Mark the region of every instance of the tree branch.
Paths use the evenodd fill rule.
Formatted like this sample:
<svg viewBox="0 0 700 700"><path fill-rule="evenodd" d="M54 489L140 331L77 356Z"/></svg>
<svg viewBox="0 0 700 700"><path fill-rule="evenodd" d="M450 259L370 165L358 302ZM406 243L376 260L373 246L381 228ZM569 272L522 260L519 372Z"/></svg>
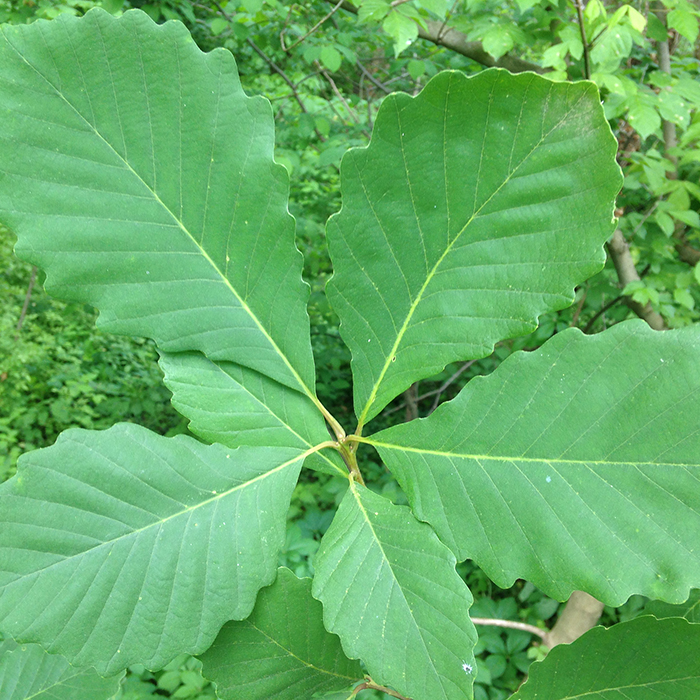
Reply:
<svg viewBox="0 0 700 700"><path fill-rule="evenodd" d="M629 246L621 231L617 228L608 244L607 248L616 270L618 278L623 287L630 283L641 279L636 269L629 250ZM637 315L648 323L650 327L656 330L664 330L666 326L664 321L660 314L652 309L650 302L644 305L627 296L624 301Z"/></svg>
<svg viewBox="0 0 700 700"><path fill-rule="evenodd" d="M603 603L583 591L574 591L554 626L544 637L544 643L550 649L559 644L572 642L597 624L604 607Z"/></svg>
<svg viewBox="0 0 700 700"><path fill-rule="evenodd" d="M484 50L482 42L478 41L469 41L465 34L453 28L445 28L445 22L434 21L428 20L425 28L418 26L418 34L420 38L453 51L487 67L502 67L513 73L532 71L540 74L550 72L551 68L544 68L538 65L507 54L496 60ZM357 14L358 10L349 1L345 0L340 7L346 11Z"/></svg>
<svg viewBox="0 0 700 700"><path fill-rule="evenodd" d="M540 74L550 72L551 68L545 68L517 57L507 54L496 60L484 49L481 41L469 41L465 34L453 28L444 29L444 23L435 21L426 21L427 30L419 26L418 33L419 37L436 45L447 48L476 62L487 67L500 67L515 73L530 71Z"/></svg>
<svg viewBox="0 0 700 700"><path fill-rule="evenodd" d="M340 0L333 8L333 9L320 20L305 34L299 39L289 46L285 46L284 37L285 28L280 33L280 42L282 49L287 53L304 41L320 27L324 23L333 16L338 9L343 5L344 0Z"/></svg>
<svg viewBox="0 0 700 700"><path fill-rule="evenodd" d="M579 26L583 49L584 59L584 77L589 80L591 76L590 57L589 53L590 51L590 46L587 40L584 22L584 6L582 0L574 0L574 2L577 12Z"/></svg>
<svg viewBox="0 0 700 700"><path fill-rule="evenodd" d="M471 618L474 625L495 626L520 630L536 635L545 640L549 634L548 630L539 628L530 624L501 619L479 618Z"/></svg>

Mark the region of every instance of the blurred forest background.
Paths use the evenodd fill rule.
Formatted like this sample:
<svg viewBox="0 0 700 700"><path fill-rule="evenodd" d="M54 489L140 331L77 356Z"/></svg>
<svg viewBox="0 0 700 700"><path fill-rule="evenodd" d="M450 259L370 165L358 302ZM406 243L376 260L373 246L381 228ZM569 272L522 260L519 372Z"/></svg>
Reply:
<svg viewBox="0 0 700 700"><path fill-rule="evenodd" d="M657 329L685 326L700 319L700 7L690 0L634 1L627 4L610 0L347 0L341 2L262 0L153 0L0 0L0 22L24 23L68 13L79 15L97 5L116 15L137 6L158 22L182 20L204 52L220 46L234 53L247 94L263 94L271 100L276 122L276 157L290 172L290 209L297 221L297 243L305 258L305 276L311 286L310 312L320 399L347 428L354 423L348 352L339 337L337 321L323 291L332 271L323 234L327 217L340 208L339 162L347 147L367 145L377 111L385 95L398 90L416 94L436 72L450 68L472 74L494 65L516 72L532 70L554 80L593 80L600 90L606 115L619 144L618 160L626 178L617 203L618 228L609 243L606 269L578 288L573 307L541 318L537 332L498 345L491 357L450 365L440 375L413 385L376 419L376 429L429 414L440 403L453 397L472 377L489 373L513 351L534 349L557 332L572 325L593 334L636 314ZM91 308L57 301L43 293L41 273L12 257L13 233L0 229L0 482L13 474L20 453L52 444L60 432L70 427L103 429L119 421L136 422L167 436L187 431L187 422L172 409L151 341L106 335L94 327L96 314ZM280 561L301 576L313 573L313 557L344 489L344 480L304 472L289 513L286 547ZM480 627L476 700L503 700L519 686L530 663L545 653L538 636L521 630ZM546 630L556 618L560 605L521 580L510 590L497 589L479 569L468 562L459 566L476 599L473 616L524 622ZM215 697L194 659L182 656L156 675L133 666L119 697L134 700L159 695L203 700ZM361 466L369 485L398 503L406 501L394 479L371 453ZM602 621L607 624L635 616L647 602L635 596L623 608L605 610Z"/></svg>

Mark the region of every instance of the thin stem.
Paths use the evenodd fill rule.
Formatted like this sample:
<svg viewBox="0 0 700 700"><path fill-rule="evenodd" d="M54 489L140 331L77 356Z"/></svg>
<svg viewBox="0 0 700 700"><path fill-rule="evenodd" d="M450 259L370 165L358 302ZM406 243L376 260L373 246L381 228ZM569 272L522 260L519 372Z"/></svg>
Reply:
<svg viewBox="0 0 700 700"><path fill-rule="evenodd" d="M315 61L317 67L319 71L329 83L333 92L345 108L350 117L356 124L361 123L359 119L352 108L351 108L338 88L335 82L326 69L317 61Z"/></svg>
<svg viewBox="0 0 700 700"><path fill-rule="evenodd" d="M312 400L324 417L326 421L330 426L338 440L341 444L346 438L346 434L341 424L337 420L315 395Z"/></svg>
<svg viewBox="0 0 700 700"><path fill-rule="evenodd" d="M576 327L578 322L579 317L586 299L588 291L588 288L586 288L577 306L571 322L571 327Z"/></svg>
<svg viewBox="0 0 700 700"><path fill-rule="evenodd" d="M416 400L419 402L430 397L437 396L427 415L430 415L437 407L439 403L440 395L463 373L477 361L471 360L462 364L460 368L452 375L438 388L425 393L418 396ZM406 401L398 406L394 407L389 410L383 412L384 417L403 409L406 405Z"/></svg>
<svg viewBox="0 0 700 700"><path fill-rule="evenodd" d="M479 618L471 618L473 624L485 626L495 626L520 630L539 636L543 641L546 637L548 631L529 624L513 621L501 619Z"/></svg>
<svg viewBox="0 0 700 700"><path fill-rule="evenodd" d="M348 468L351 478L364 487L365 483L358 466L356 453L357 447L357 443L349 442L347 438L342 439L338 447L338 448L342 458Z"/></svg>
<svg viewBox="0 0 700 700"><path fill-rule="evenodd" d="M290 51L301 43L312 34L324 23L333 16L342 5L345 0L340 0L332 9L332 10L314 25L308 32L295 42L289 46L285 46L284 39L284 28L280 34L280 42L282 49L286 52Z"/></svg>
<svg viewBox="0 0 700 700"><path fill-rule="evenodd" d="M590 48L586 36L584 22L583 5L582 0L573 0L577 11L578 19L583 48L584 60L584 70L585 78L590 80L591 75L590 58L589 52Z"/></svg>
<svg viewBox="0 0 700 700"><path fill-rule="evenodd" d="M393 91L389 87L375 78L365 67L358 59L355 64L360 68L363 75L378 88L382 90L385 94L389 94Z"/></svg>
<svg viewBox="0 0 700 700"><path fill-rule="evenodd" d="M370 677L365 682L356 687L353 691L353 696L361 690L370 689L377 690L400 700L411 700L393 690L374 682Z"/></svg>
<svg viewBox="0 0 700 700"><path fill-rule="evenodd" d="M609 302L603 305L599 310L589 321L582 332L588 334L599 317L603 315L610 308L624 299L624 295L619 295Z"/></svg>

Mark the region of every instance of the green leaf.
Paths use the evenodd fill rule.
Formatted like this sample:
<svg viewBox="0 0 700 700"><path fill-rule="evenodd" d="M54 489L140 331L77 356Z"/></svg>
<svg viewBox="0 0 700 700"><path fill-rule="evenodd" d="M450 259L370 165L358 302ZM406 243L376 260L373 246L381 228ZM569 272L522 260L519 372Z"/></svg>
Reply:
<svg viewBox="0 0 700 700"><path fill-rule="evenodd" d="M190 420L189 429L207 442L215 442L233 448L243 445L259 445L294 448L301 453L330 438L322 416L307 396L294 392L267 377L247 368L227 362L213 362L199 353L162 353L159 362L165 375L165 384L173 392L172 403L181 414ZM306 466L331 474L347 476L347 470L336 451L310 454L306 460Z"/></svg>
<svg viewBox="0 0 700 700"><path fill-rule="evenodd" d="M606 629L597 626L572 643L560 645L551 650L544 660L531 665L528 680L512 700L572 700L576 698L647 700L654 698L672 698L676 700L696 700L700 691L700 627L679 619L658 620L650 616L644 616Z"/></svg>
<svg viewBox="0 0 700 700"><path fill-rule="evenodd" d="M362 0L361 4L358 11L358 19L360 22L369 21L378 21L384 18L391 10L391 4L386 0Z"/></svg>
<svg viewBox="0 0 700 700"><path fill-rule="evenodd" d="M217 17L211 21L210 25L211 31L214 36L217 36L226 30L230 27L230 22L225 19Z"/></svg>
<svg viewBox="0 0 700 700"><path fill-rule="evenodd" d="M694 298L688 289L676 288L673 293L674 299L677 303L691 310L694 308L695 304Z"/></svg>
<svg viewBox="0 0 700 700"><path fill-rule="evenodd" d="M631 5L627 5L627 13L629 20L631 27L640 33L644 31L647 21L644 15L639 12Z"/></svg>
<svg viewBox="0 0 700 700"><path fill-rule="evenodd" d="M70 430L63 433L54 446L21 456L17 475L0 486L0 547L3 553L0 575L0 628L19 641L39 641L47 650L65 655L76 666L92 665L105 676L138 662L152 669L160 668L181 652L196 654L208 648L225 620L246 618L253 607L258 589L275 579L277 556L284 542L286 514L302 461L296 450L267 447L229 449L219 445L205 446L189 437L164 438L136 425L120 424L104 432Z"/></svg>
<svg viewBox="0 0 700 700"><path fill-rule="evenodd" d="M393 40L394 44L394 53L396 57L412 43L418 36L418 25L414 20L395 10L388 14L382 23L382 27Z"/></svg>
<svg viewBox="0 0 700 700"><path fill-rule="evenodd" d="M461 700L471 696L472 674L464 670L463 663L474 669L473 650L477 635L467 613L473 597L455 570L455 558L428 526L415 520L408 508L394 505L385 498L352 481L329 529L324 536L314 562L313 595L323 602L325 628L339 635L347 656L362 659L372 677L417 700Z"/></svg>
<svg viewBox="0 0 700 700"><path fill-rule="evenodd" d="M450 3L449 0L419 0L418 4L426 10L438 16L440 20L444 20L450 7Z"/></svg>
<svg viewBox="0 0 700 700"><path fill-rule="evenodd" d="M690 226L700 230L700 214L693 210L670 210L670 213L677 219Z"/></svg>
<svg viewBox="0 0 700 700"><path fill-rule="evenodd" d="M617 147L604 116L597 91L593 83L557 84L530 73L517 75L493 68L469 79L459 72L445 72L432 79L416 99L402 94L390 96L381 105L370 147L349 151L341 165L343 207L328 223L328 238L335 274L328 286L328 298L341 318L341 332L352 353L356 413L361 424L372 418L393 398L418 379L438 373L449 362L489 355L495 342L534 330L539 314L571 304L574 286L602 267L602 245L612 230L612 202L623 181L613 159ZM581 184L580 173L586 172L585 185Z"/></svg>
<svg viewBox="0 0 700 700"><path fill-rule="evenodd" d="M661 127L661 119L657 111L647 103L638 99L633 101L629 108L627 119L631 126L638 132L642 139L645 139Z"/></svg>
<svg viewBox="0 0 700 700"><path fill-rule="evenodd" d="M202 655L203 674L217 685L217 696L223 700L235 700L244 696L248 700L296 700L301 697L308 698L314 694L342 690L361 680L364 675L360 664L345 657L338 638L326 631L323 625L321 604L311 597L311 579L299 579L287 568L280 568L274 585L260 591L253 613L244 621L226 623L211 648Z"/></svg>
<svg viewBox="0 0 700 700"><path fill-rule="evenodd" d="M8 651L4 649L0 656L0 699L5 700L101 700L106 700L115 696L119 690L121 675L108 678L101 677L93 669L75 668L62 656L48 653L37 645L23 645Z"/></svg>
<svg viewBox="0 0 700 700"><path fill-rule="evenodd" d="M666 41L668 38L668 32L666 26L658 18L655 14L650 12L647 17L647 35L650 40L657 41Z"/></svg>
<svg viewBox="0 0 700 700"><path fill-rule="evenodd" d="M407 69L410 75L414 80L418 80L421 76L425 74L426 70L425 62L422 60L417 60L413 59L408 62Z"/></svg>
<svg viewBox="0 0 700 700"><path fill-rule="evenodd" d="M321 49L320 56L321 63L331 72L335 72L340 68L342 61L341 54L336 49L331 46L325 46Z"/></svg>
<svg viewBox="0 0 700 700"><path fill-rule="evenodd" d="M645 606L645 611L659 619L673 617L683 617L692 623L696 623L700 622L700 589L693 589L687 601L683 603L674 605L660 601L651 601Z"/></svg>
<svg viewBox="0 0 700 700"><path fill-rule="evenodd" d="M670 11L667 16L667 24L669 28L674 29L692 44L697 40L699 32L698 19L693 12L682 8L678 8Z"/></svg>
<svg viewBox="0 0 700 700"><path fill-rule="evenodd" d="M685 129L690 124L690 109L681 96L674 92L666 91L662 91L657 98L659 110L662 118L677 124Z"/></svg>
<svg viewBox="0 0 700 700"><path fill-rule="evenodd" d="M374 445L402 486L417 517L430 523L459 560L472 558L498 586L509 588L518 576L532 582L550 597L563 601L576 589L584 590L610 605L620 605L633 593L680 603L687 597L689 588L700 584L700 498L697 487L700 463L700 327L657 333L641 321L628 321L592 337L572 328L556 335L535 352L513 354L488 377L472 380L456 399L438 408L429 418L390 428L365 440Z"/></svg>
<svg viewBox="0 0 700 700"><path fill-rule="evenodd" d="M700 108L700 84L695 80L689 77L685 76L679 79L674 89L686 100L692 103L696 108Z"/></svg>
<svg viewBox="0 0 700 700"><path fill-rule="evenodd" d="M231 52L221 49L203 55L181 23L154 24L144 13L131 10L118 19L97 8L81 18L66 17L24 26L2 26L0 45L2 104L0 111L0 168L3 172L0 217L18 235L17 254L47 271L46 289L55 296L89 303L101 310L99 325L110 332L152 337L165 352L199 350L213 360L235 361L311 396L314 377L306 308L308 288L301 280L302 259L294 244L294 223L287 210L287 170L273 162L273 124L270 104L262 98L247 98L242 91Z"/></svg>
<svg viewBox="0 0 700 700"><path fill-rule="evenodd" d="M495 25L488 30L484 35L482 39L482 43L484 50L488 52L496 61L513 48L514 44L513 36L506 26L502 25Z"/></svg>

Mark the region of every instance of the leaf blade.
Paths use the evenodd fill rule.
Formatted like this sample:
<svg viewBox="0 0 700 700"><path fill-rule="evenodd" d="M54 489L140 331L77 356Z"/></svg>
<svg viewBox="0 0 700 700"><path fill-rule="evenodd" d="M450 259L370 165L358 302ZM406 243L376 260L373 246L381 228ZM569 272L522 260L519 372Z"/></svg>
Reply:
<svg viewBox="0 0 700 700"><path fill-rule="evenodd" d="M658 334L640 322L629 321L591 337L572 329L557 335L533 353L515 353L490 376L468 384L459 396L428 418L380 432L369 439L402 485L418 518L430 522L458 559L473 558L499 586L508 587L516 577L527 578L553 598L566 599L574 589L585 590L610 605L622 604L633 592L680 603L700 578L700 563L695 544L700 536L700 495L696 486L698 418L697 328ZM640 370L633 375L627 368L633 365Z"/></svg>
<svg viewBox="0 0 700 700"><path fill-rule="evenodd" d="M173 394L172 401L175 408L190 421L189 429L207 442L215 442L233 448L243 445L257 445L296 448L300 454L330 438L322 416L308 396L289 391L286 387L252 370L224 361L214 362L199 353L161 353L159 363L165 375L165 384ZM347 475L347 469L336 452L315 452L307 457L305 466L334 475Z"/></svg>
<svg viewBox="0 0 700 700"><path fill-rule="evenodd" d="M341 319L341 334L352 351L356 412L362 425L415 380L438 373L448 362L486 356L496 341L535 329L537 316L544 311L562 308L573 301L573 287L603 265L602 245L612 230L612 203L621 183L619 169L613 161L616 147L592 84L558 85L532 74L516 76L495 69L471 78L448 72L435 77L417 98L394 94L383 103L369 148L349 151L341 165L343 208L329 220L327 231L335 273L328 286L329 299ZM584 166L591 177L583 188L578 175Z"/></svg>
<svg viewBox="0 0 700 700"><path fill-rule="evenodd" d="M294 246L293 220L286 210L287 172L272 160L272 115L267 101L243 95L232 56L225 50L202 55L180 23L157 26L142 12L128 12L118 20L99 9L80 18L61 17L55 22L3 28L0 42L3 70L2 150L3 190L0 202L3 218L18 236L17 253L46 270L48 290L60 297L91 303L101 310L100 325L111 332L152 337L162 349L174 352L198 349L213 359L225 359L249 366L313 397L313 368L306 310L308 287L301 281L301 256Z"/></svg>
<svg viewBox="0 0 700 700"><path fill-rule="evenodd" d="M107 700L116 696L120 685L121 675L109 678L102 678L92 669L79 669L72 667L63 656L49 654L37 645L24 645L9 649L0 648L0 696L5 700Z"/></svg>
<svg viewBox="0 0 700 700"><path fill-rule="evenodd" d="M315 573L312 594L323 603L325 627L339 636L348 657L362 659L375 682L392 686L399 692L415 699L432 698L470 698L473 679L463 668L464 662L474 668L473 655L476 633L467 613L473 598L454 568L454 558L438 540L430 528L418 523L407 508L398 506L352 481L314 561Z"/></svg>
<svg viewBox="0 0 700 700"><path fill-rule="evenodd" d="M623 697L635 700L660 697L672 697L676 700L692 700L700 690L700 665L697 649L700 642L700 625L694 625L677 618L658 620L650 616L644 616L606 629L597 626L572 643L555 647L543 661L533 664L530 668L530 677L512 700L571 700L583 697L610 698Z"/></svg>
<svg viewBox="0 0 700 700"><path fill-rule="evenodd" d="M217 695L224 700L240 697L244 691L248 700L295 700L299 697L341 690L363 679L361 665L344 657L338 638L327 632L323 626L321 604L311 597L311 579L298 579L289 569L279 568L277 579L273 585L260 591L253 614L247 620L226 623L211 648L201 656L205 675L217 684Z"/></svg>
<svg viewBox="0 0 700 700"><path fill-rule="evenodd" d="M0 618L3 630L20 641L39 641L49 651L60 652L75 665L94 665L98 672L108 675L137 662L155 669L163 666L181 652L198 653L207 648L226 619L246 617L252 609L258 589L274 579L278 554L284 542L286 514L303 457L284 448L228 449L218 445L204 446L189 437L163 438L131 424L121 424L101 433L73 429L62 434L54 446L21 456L17 475L1 486L4 525L0 545L4 553L0 579Z"/></svg>

